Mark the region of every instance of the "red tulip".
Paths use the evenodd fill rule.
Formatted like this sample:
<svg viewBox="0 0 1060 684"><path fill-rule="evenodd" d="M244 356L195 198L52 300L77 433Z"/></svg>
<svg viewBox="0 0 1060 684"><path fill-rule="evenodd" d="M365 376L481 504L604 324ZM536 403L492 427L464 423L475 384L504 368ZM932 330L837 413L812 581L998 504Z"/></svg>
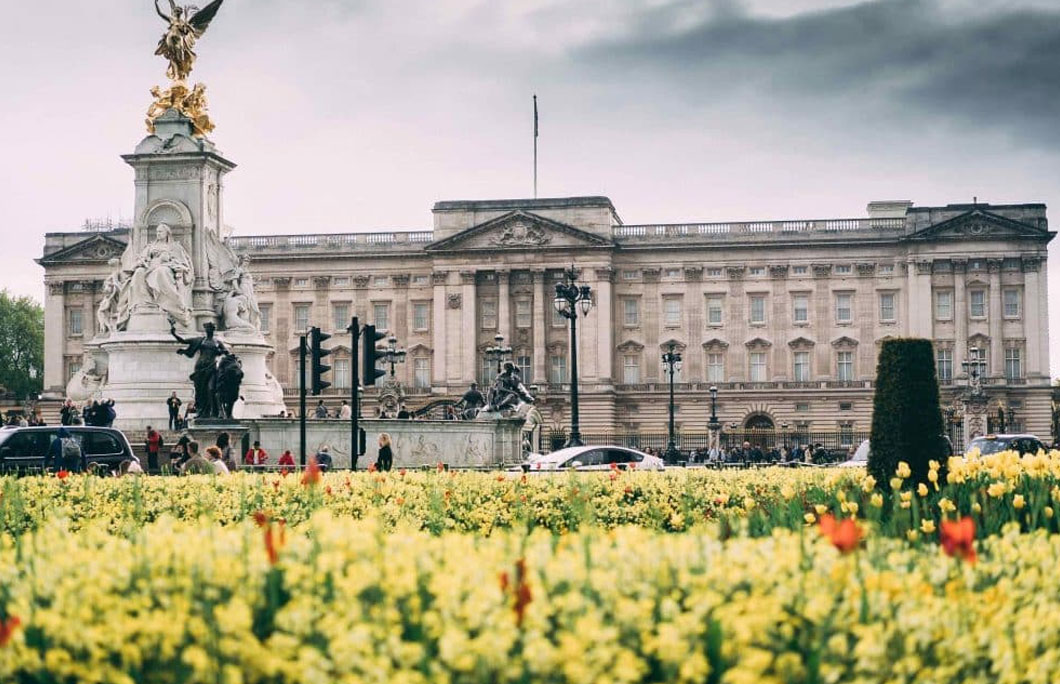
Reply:
<svg viewBox="0 0 1060 684"><path fill-rule="evenodd" d="M846 518L838 522L830 513L821 517L819 524L819 528L823 536L828 537L834 546L843 553L848 553L856 549L860 544L864 532L853 518Z"/></svg>
<svg viewBox="0 0 1060 684"><path fill-rule="evenodd" d="M974 564L976 560L976 552L974 547L975 533L975 526L974 519L970 517L965 517L955 521L942 520L940 527L940 539L944 552L950 556L958 556L964 560Z"/></svg>
<svg viewBox="0 0 1060 684"><path fill-rule="evenodd" d="M21 625L21 621L19 617L15 616L9 616L8 618L0 620L0 647L4 646L9 642L17 628Z"/></svg>
<svg viewBox="0 0 1060 684"><path fill-rule="evenodd" d="M307 467L303 475L302 482L303 485L312 486L319 483L321 478L321 471L315 457L310 457Z"/></svg>
<svg viewBox="0 0 1060 684"><path fill-rule="evenodd" d="M70 472L66 470L60 470L56 472L56 477L61 480L64 480L70 476Z"/></svg>

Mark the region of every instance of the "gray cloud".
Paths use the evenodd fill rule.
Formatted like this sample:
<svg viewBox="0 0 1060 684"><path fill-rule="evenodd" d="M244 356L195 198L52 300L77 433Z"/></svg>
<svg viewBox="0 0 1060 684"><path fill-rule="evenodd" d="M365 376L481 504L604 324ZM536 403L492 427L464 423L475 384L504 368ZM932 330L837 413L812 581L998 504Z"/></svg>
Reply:
<svg viewBox="0 0 1060 684"><path fill-rule="evenodd" d="M728 0L720 5L725 11L681 31L661 30L657 16L649 16L624 39L610 39L580 48L577 55L605 74L661 79L681 88L684 97L706 101L739 93L808 101L839 102L850 111L882 108L887 116L909 118L909 109L944 120L1002 129L1027 142L1060 144L1055 118L1060 100L1060 9L1002 8L967 15L926 0L882 0L850 6L803 13L785 18L767 18L735 10Z"/></svg>

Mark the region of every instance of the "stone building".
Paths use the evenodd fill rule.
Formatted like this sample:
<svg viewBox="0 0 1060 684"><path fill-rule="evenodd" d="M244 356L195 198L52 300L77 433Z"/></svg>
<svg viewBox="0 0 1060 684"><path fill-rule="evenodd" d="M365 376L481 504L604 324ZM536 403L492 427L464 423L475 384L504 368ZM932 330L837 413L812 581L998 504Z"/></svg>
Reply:
<svg viewBox="0 0 1060 684"><path fill-rule="evenodd" d="M668 389L659 357L671 344L684 355L684 366L676 382L677 422L681 432L704 432L710 412L709 386L718 386L718 415L724 425L852 432L870 427L876 358L881 340L914 335L934 339L944 405L966 384L966 360L982 354L984 389L991 400L1012 410L1016 426L1048 437L1050 422L1046 249L1051 238L1044 204L916 206L909 202L872 202L866 218L645 225L624 225L608 197L443 202L434 205L432 231L231 237L231 248L250 257L265 329L276 351L269 364L288 392L288 407L296 406L298 335L312 324L332 333L333 404L349 393L350 367L348 324L352 315L393 332L409 356L395 371L411 408L462 394L472 380L488 381L492 370L483 353L500 333L528 382L535 385L546 424L560 427L568 423L569 328L552 307L555 283L572 264L594 293L595 307L577 323L582 431L665 431ZM42 259L47 287L45 387L59 393L82 361L81 343L94 335L94 310L108 259L125 249L126 230L48 234Z"/></svg>

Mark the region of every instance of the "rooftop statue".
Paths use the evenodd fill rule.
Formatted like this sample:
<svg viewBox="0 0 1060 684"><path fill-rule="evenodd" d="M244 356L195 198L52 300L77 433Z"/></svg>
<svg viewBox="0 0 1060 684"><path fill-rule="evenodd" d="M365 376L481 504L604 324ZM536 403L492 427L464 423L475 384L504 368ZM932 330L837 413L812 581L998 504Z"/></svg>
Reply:
<svg viewBox="0 0 1060 684"><path fill-rule="evenodd" d="M172 80L179 82L185 81L192 70L196 56L194 50L195 42L203 35L222 4L224 0L214 0L201 10L193 6L178 6L174 0L168 0L172 14L166 15L159 6L159 0L155 0L155 9L159 16L169 24L166 32L160 40L155 54L166 58L169 62L166 75Z"/></svg>

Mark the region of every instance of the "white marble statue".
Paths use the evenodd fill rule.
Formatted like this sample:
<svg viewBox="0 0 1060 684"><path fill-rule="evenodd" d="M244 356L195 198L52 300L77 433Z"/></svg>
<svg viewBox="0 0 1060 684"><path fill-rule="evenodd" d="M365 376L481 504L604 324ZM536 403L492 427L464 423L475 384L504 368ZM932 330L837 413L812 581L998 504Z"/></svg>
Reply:
<svg viewBox="0 0 1060 684"><path fill-rule="evenodd" d="M86 351L83 355L81 368L71 378L67 385L66 392L66 397L76 402L81 402L100 398L100 392L105 379L96 366L95 360L90 352Z"/></svg>
<svg viewBox="0 0 1060 684"><path fill-rule="evenodd" d="M138 308L153 305L159 308L175 321L186 328L192 323L190 306L190 287L193 277L192 262L183 246L173 238L171 229L164 223L157 226L156 239L145 247L139 255L129 283L129 302L132 313Z"/></svg>
<svg viewBox="0 0 1060 684"><path fill-rule="evenodd" d="M237 289L233 289L224 294L219 307L219 313L223 329L227 331L255 331L259 329L250 319L250 307L246 296Z"/></svg>
<svg viewBox="0 0 1060 684"><path fill-rule="evenodd" d="M97 308L97 330L99 335L104 336L119 329L128 320L128 314L126 310L123 321L119 316L119 303L126 285L127 281L120 266L120 259L114 257L108 261L111 271L103 282L102 291L102 297Z"/></svg>

